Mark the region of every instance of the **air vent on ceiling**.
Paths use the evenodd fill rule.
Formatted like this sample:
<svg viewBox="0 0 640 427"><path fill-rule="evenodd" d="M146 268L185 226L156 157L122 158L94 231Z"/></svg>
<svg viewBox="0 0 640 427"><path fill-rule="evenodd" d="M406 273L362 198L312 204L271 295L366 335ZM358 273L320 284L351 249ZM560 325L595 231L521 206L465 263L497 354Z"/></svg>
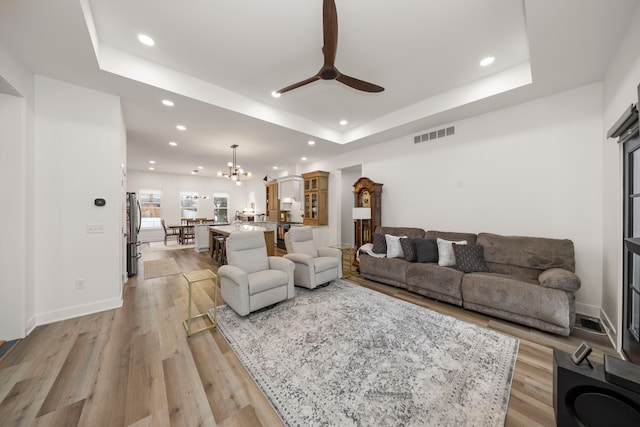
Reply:
<svg viewBox="0 0 640 427"><path fill-rule="evenodd" d="M455 133L455 126L450 126L448 127L439 129L426 132L420 135L414 136L414 143L418 143L436 139L456 134Z"/></svg>

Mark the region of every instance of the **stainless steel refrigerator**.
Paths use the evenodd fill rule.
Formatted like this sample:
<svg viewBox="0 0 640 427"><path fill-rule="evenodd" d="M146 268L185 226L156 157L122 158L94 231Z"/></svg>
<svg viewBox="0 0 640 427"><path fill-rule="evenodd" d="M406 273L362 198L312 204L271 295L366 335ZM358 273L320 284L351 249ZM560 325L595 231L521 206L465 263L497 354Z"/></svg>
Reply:
<svg viewBox="0 0 640 427"><path fill-rule="evenodd" d="M127 252L127 272L129 277L138 274L138 260L142 257L138 250L140 243L138 240L138 234L140 230L141 222L141 208L136 193L128 192L126 200L126 224Z"/></svg>

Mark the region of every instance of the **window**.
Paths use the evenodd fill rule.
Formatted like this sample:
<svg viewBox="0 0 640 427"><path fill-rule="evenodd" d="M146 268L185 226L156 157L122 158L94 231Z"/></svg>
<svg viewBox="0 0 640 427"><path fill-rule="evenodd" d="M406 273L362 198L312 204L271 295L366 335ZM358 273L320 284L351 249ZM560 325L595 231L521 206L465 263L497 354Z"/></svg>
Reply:
<svg viewBox="0 0 640 427"><path fill-rule="evenodd" d="M143 189L139 191L139 199L141 211L141 228L157 228L161 227L161 199L162 195L161 191L155 190L149 190Z"/></svg>
<svg viewBox="0 0 640 427"><path fill-rule="evenodd" d="M195 219L197 216L197 202L199 198L197 192L180 192L180 210L182 219Z"/></svg>
<svg viewBox="0 0 640 427"><path fill-rule="evenodd" d="M214 194L214 223L218 224L229 223L228 214L228 194Z"/></svg>

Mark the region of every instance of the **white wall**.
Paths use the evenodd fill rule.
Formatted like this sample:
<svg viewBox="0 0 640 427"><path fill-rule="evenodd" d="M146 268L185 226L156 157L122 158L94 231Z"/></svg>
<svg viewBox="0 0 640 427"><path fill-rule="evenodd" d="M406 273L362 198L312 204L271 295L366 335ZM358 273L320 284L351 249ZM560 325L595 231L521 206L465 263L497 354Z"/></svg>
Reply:
<svg viewBox="0 0 640 427"><path fill-rule="evenodd" d="M611 326L612 336L619 350L621 346L621 336L619 332L622 326L622 289L623 279L622 270L623 260L622 256L623 216L623 179L622 148L613 140L605 140L607 131L629 105L638 101L637 87L640 82L640 55L638 49L640 41L640 7L638 7L618 51L615 55L604 79L604 102L603 157L603 280L602 297L602 318Z"/></svg>
<svg viewBox="0 0 640 427"><path fill-rule="evenodd" d="M601 304L602 250L602 84L594 84L455 123L456 135L414 145L413 134L369 148L360 149L310 165L307 170L325 169L335 176L339 169L353 165L353 159L362 159L362 175L384 185L382 195L382 224L389 226L415 226L430 230L480 232L571 239L575 246L577 274L582 278L582 289L576 294L579 312L598 315ZM330 239L340 241L340 230L336 228L335 212L340 212L341 194L330 178Z"/></svg>
<svg viewBox="0 0 640 427"><path fill-rule="evenodd" d="M43 77L35 76L36 107L35 112L35 231L35 304L38 325L120 306L122 301L122 189L121 178L123 123L120 102L118 97ZM104 233L87 233L87 227L90 223L104 226ZM94 198L104 198L107 202L105 207L94 206ZM84 280L84 289L76 289L77 280Z"/></svg>
<svg viewBox="0 0 640 427"><path fill-rule="evenodd" d="M180 192L196 192L201 196L212 196L218 193L229 193L229 208L230 221L232 221L234 213L250 207L251 202L256 202L256 213L265 213L265 190L264 181L255 175L243 182L243 186L238 186L233 182L223 178L215 177L206 177L194 175L182 175L131 170L127 171L127 191L138 193L140 189L152 189L162 191L161 212L167 224L180 224ZM140 237L141 241L148 241L161 240L163 236L162 229L153 231L142 231Z"/></svg>
<svg viewBox="0 0 640 427"><path fill-rule="evenodd" d="M26 213L25 194L25 147L23 143L23 130L24 98L7 95L0 93L0 157L5 160L3 166L0 170L0 192L3 196L3 209L0 209L0 223L5 224L0 245L2 256L0 260L0 267L3 271L2 286L0 290L0 339L8 340L24 337L25 311L25 252L26 248L25 235L25 217Z"/></svg>
<svg viewBox="0 0 640 427"><path fill-rule="evenodd" d="M0 44L0 76L11 89L12 95L0 94L0 152L3 165L0 169L0 191L2 195L4 209L0 210L0 219L5 226L3 238L0 244L0 268L3 272L3 278L0 282L0 339L10 340L24 337L35 324L33 258L33 230L31 226L33 222L33 148L34 144L33 127L33 105L34 101L33 74Z"/></svg>

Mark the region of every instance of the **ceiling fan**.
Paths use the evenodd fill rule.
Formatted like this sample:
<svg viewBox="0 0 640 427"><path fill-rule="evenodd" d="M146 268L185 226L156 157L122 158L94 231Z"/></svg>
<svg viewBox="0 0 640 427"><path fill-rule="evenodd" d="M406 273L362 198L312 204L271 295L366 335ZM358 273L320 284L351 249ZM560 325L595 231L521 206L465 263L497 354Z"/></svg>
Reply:
<svg viewBox="0 0 640 427"><path fill-rule="evenodd" d="M323 0L323 27L324 45L322 49L324 57L324 64L317 74L309 78L281 89L275 92L277 96L318 80L335 80L360 91L371 92L380 92L385 91L383 87L355 78L343 74L334 66L337 48L338 29L337 12L334 0Z"/></svg>

